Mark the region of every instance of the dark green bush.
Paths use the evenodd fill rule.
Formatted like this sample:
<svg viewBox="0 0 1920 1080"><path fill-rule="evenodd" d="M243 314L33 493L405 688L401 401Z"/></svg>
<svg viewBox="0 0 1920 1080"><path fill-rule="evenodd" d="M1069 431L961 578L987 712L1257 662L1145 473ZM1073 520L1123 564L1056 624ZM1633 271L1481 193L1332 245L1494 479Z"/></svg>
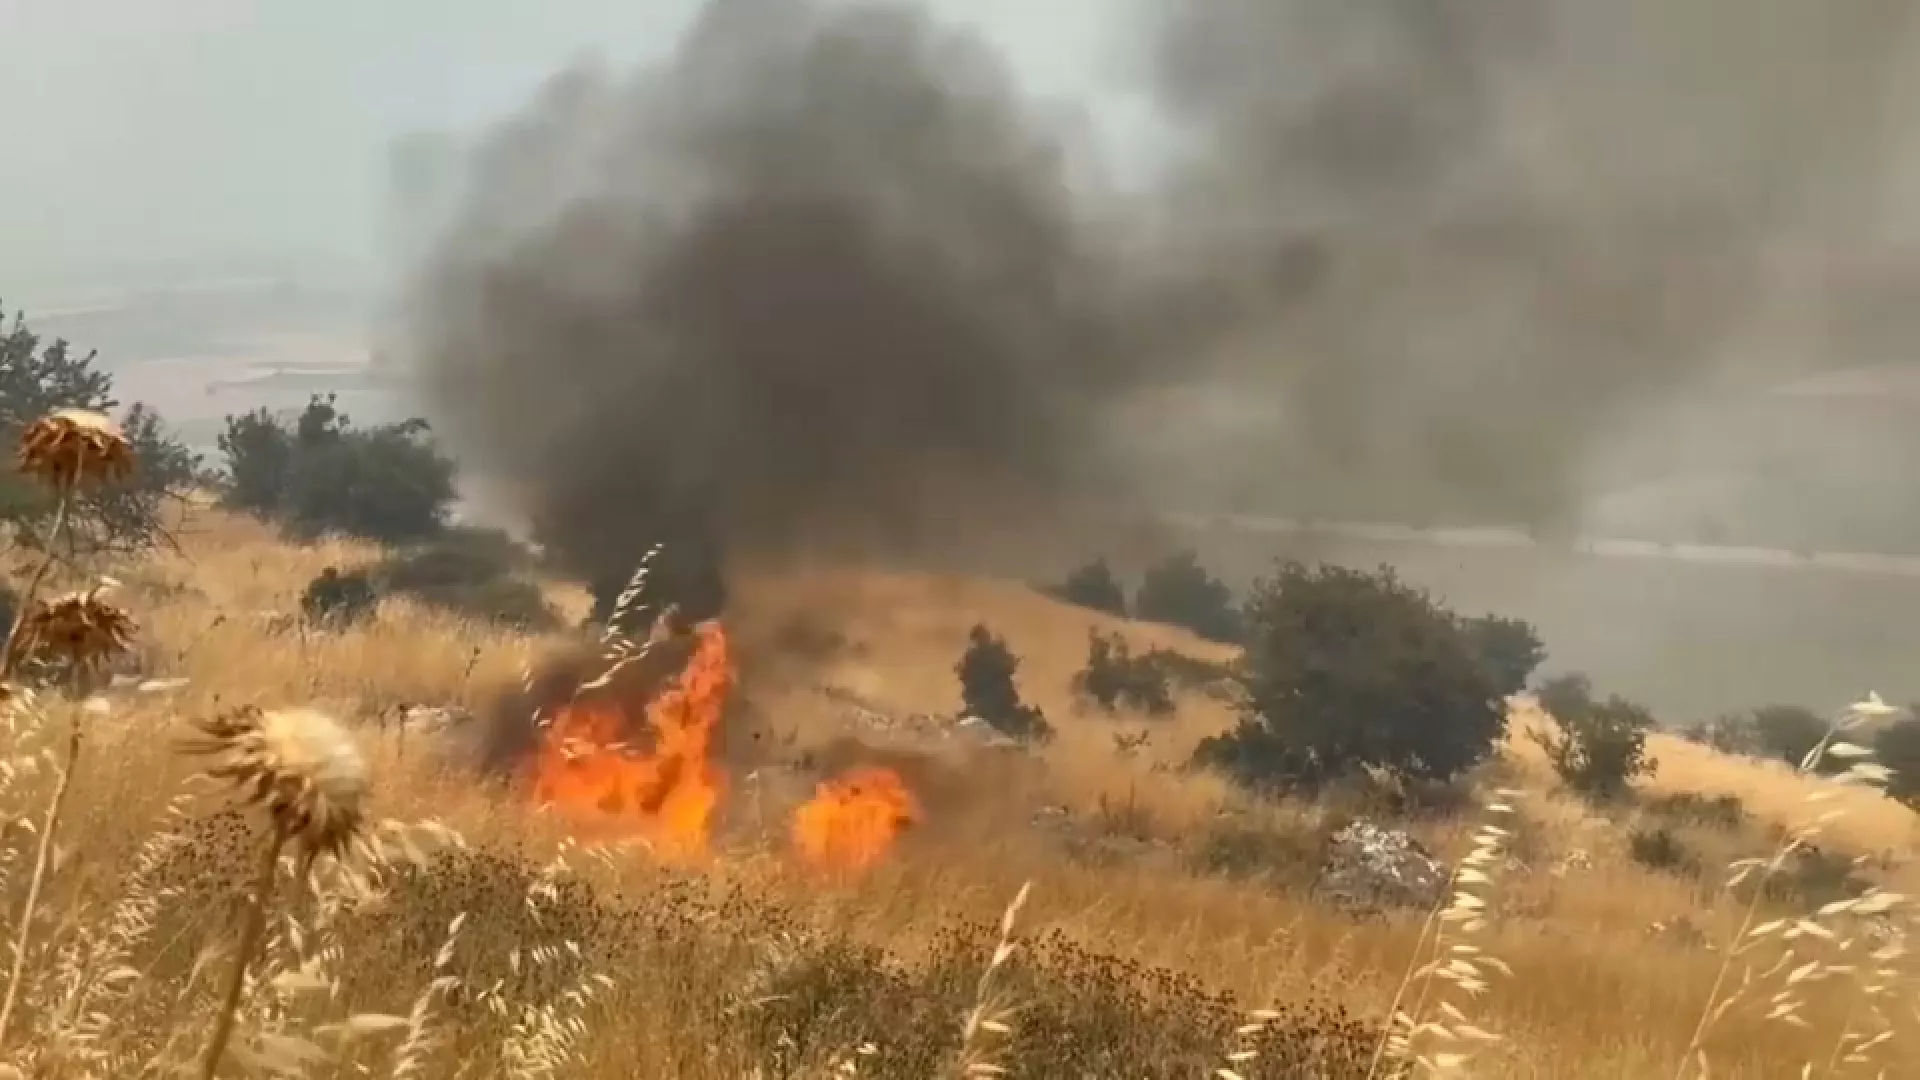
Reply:
<svg viewBox="0 0 1920 1080"><path fill-rule="evenodd" d="M1185 628L1206 639L1231 644L1241 644L1245 629L1241 613L1236 606L1231 589L1200 566L1195 552L1189 550L1177 553L1148 569L1136 597L1134 611L1136 618Z"/></svg>
<svg viewBox="0 0 1920 1080"><path fill-rule="evenodd" d="M1014 679L1021 661L1000 637L983 625L976 625L969 630L968 646L954 670L961 684L963 709L1009 737L1022 740L1043 741L1051 738L1053 730L1040 709L1022 702Z"/></svg>
<svg viewBox="0 0 1920 1080"><path fill-rule="evenodd" d="M1525 620L1490 615L1463 620L1462 626L1472 644L1473 650L1503 696L1516 694L1524 690L1531 676L1546 659L1547 654L1535 628Z"/></svg>
<svg viewBox="0 0 1920 1080"><path fill-rule="evenodd" d="M1153 653L1135 655L1126 641L1118 635L1104 635L1093 629L1088 630L1088 656L1084 668L1073 677L1073 691L1105 710L1132 709L1153 716L1166 716L1176 711L1167 673L1157 664Z"/></svg>
<svg viewBox="0 0 1920 1080"><path fill-rule="evenodd" d="M331 532L389 543L407 543L439 534L455 496L453 463L430 443L426 421L416 419L361 430L334 407L334 397L313 397L290 430L263 409L227 420L227 428L218 438L229 480L225 504L279 523L291 536L308 540Z"/></svg>
<svg viewBox="0 0 1920 1080"><path fill-rule="evenodd" d="M48 342L30 330L21 314L8 323L0 307L0 444L11 448L27 425L57 408L76 408L114 415L134 450L135 466L129 477L78 493L68 510L66 541L78 553L136 553L166 541L161 511L194 488L200 469L199 458L173 437L157 412L137 402L123 410L113 393L113 376L97 366L97 353L80 353L63 340ZM0 521L16 528L15 543L37 545L57 506L53 493L9 467L0 468Z"/></svg>
<svg viewBox="0 0 1920 1080"><path fill-rule="evenodd" d="M1243 714L1233 731L1203 741L1194 756L1197 765L1222 769L1243 783L1257 787L1312 786L1371 767L1417 779L1446 781L1487 758L1505 730L1506 712L1502 694L1455 616L1424 592L1402 584L1389 567L1370 573L1339 567L1283 563L1273 578L1259 582L1245 608L1248 638L1238 677L1244 696Z"/></svg>
<svg viewBox="0 0 1920 1080"><path fill-rule="evenodd" d="M1643 707L1616 695L1604 701L1594 701L1589 680L1582 674L1570 674L1548 681L1540 690L1538 700L1554 722L1551 730L1532 733L1558 776L1570 789L1595 799L1613 799L1624 795L1635 779L1653 774L1657 764L1644 752L1648 733L1657 726L1654 717Z"/></svg>
<svg viewBox="0 0 1920 1080"><path fill-rule="evenodd" d="M1094 610L1124 617L1128 613L1125 592L1119 580L1104 558L1097 559L1071 572L1062 583L1048 591L1064 601Z"/></svg>

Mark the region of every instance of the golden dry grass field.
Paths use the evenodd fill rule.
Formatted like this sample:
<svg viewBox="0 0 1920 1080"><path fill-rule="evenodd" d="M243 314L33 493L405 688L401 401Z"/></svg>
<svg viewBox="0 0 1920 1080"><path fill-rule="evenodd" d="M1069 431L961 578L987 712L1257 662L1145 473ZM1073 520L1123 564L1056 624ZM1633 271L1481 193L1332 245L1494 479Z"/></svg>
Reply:
<svg viewBox="0 0 1920 1080"><path fill-rule="evenodd" d="M71 721L84 738L29 936L0 1074L53 1078L193 1075L265 830L175 750L188 722L242 706L312 706L342 718L371 767L370 850L297 881L286 861L222 1075L635 1078L1015 1075L1039 1078L1391 1076L1379 1055L1381 1018L1396 1006L1443 1027L1415 1037L1431 1063L1496 1078L1914 1076L1920 1061L1920 965L1844 909L1818 914L1834 883L1780 872L1769 889L1726 888L1727 864L1776 852L1783 833L1819 825L1825 861L1897 893L1915 893L1916 815L1876 794L1656 737L1659 768L1631 809L1600 813L1561 794L1523 729L1539 720L1523 706L1503 758L1475 778L1475 798L1408 826L1444 857L1462 858L1494 823L1502 851L1476 859L1458 881L1476 918L1437 920L1455 979L1408 977L1432 948L1427 911L1356 919L1307 895L1326 835L1379 800L1358 790L1312 805L1254 803L1213 779L1166 768L1232 719L1228 704L1185 691L1171 720L1118 719L1077 709L1069 688L1092 624L1215 663L1230 655L1175 630L1113 620L1048 600L1019 583L823 567L743 578L730 628L740 680L715 768L725 793L711 850L671 859L602 828L576 837L512 778L482 780L465 759L465 729L435 734L395 723L408 704L460 705L484 715L565 637L533 638L390 602L369 622L336 632L272 625L324 566L370 562L381 553L355 544L288 545L265 526L200 507L181 528L181 552L107 568L135 620L139 676L185 684L109 691L84 706L49 695L12 713L0 781L6 935L16 940L37 842ZM922 817L877 864L859 873L814 870L794 856L790 814L831 759L894 762L915 789ZM1025 755L926 730L875 730L860 714L951 716L959 702L953 667L972 623L985 620L1024 658L1018 683L1061 731L1046 749ZM1631 836L1664 829L1681 854L1662 870L1633 857ZM1671 795L1736 796L1745 815L1719 822ZM578 618L586 597L557 583L552 596ZM1147 743L1127 754L1113 735L1152 729Z"/></svg>

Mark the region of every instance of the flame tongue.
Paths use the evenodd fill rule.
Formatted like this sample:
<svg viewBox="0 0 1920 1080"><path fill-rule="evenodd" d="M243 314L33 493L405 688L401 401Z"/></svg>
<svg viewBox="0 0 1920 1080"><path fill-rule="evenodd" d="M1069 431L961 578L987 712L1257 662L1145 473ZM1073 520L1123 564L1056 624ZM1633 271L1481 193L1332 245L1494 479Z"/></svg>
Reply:
<svg viewBox="0 0 1920 1080"><path fill-rule="evenodd" d="M728 640L716 621L696 628L696 645L682 673L636 717L626 703L606 698L578 700L561 709L552 719L533 766L534 800L553 806L579 822L646 839L666 855L690 855L706 851L726 778L715 762L716 741L734 681ZM650 736L650 749L640 753L629 742L642 735Z"/></svg>
<svg viewBox="0 0 1920 1080"><path fill-rule="evenodd" d="M821 784L814 798L796 811L791 828L795 847L808 864L824 869L859 871L869 867L887 853L900 833L919 819L920 809L902 778L895 771L882 767L861 767Z"/></svg>

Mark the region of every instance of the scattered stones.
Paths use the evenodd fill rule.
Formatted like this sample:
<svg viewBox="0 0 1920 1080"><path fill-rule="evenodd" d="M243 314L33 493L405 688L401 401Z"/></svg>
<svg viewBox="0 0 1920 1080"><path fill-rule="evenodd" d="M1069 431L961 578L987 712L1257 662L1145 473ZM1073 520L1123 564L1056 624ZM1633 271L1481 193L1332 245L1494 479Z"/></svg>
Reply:
<svg viewBox="0 0 1920 1080"><path fill-rule="evenodd" d="M1441 900L1449 879L1448 869L1408 833L1362 820L1349 824L1331 838L1315 890L1323 899L1348 912L1363 914L1398 908L1431 908Z"/></svg>

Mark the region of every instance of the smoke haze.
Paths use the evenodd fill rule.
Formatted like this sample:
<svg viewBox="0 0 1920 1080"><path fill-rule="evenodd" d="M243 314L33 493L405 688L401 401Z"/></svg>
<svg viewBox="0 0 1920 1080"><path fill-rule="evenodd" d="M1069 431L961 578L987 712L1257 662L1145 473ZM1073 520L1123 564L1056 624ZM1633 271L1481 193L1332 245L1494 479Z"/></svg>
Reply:
<svg viewBox="0 0 1920 1080"><path fill-rule="evenodd" d="M1716 382L1775 377L1827 362L1881 331L1817 282L1876 272L1920 233L1920 194L1903 194L1899 77L1916 59L1913 6L1899 1L1479 0L1142 0L1114 7L1177 150L1146 190L1119 194L1068 128L1027 101L987 45L904 4L713 0L667 62L630 75L577 68L475 150L462 207L410 294L405 318L437 415L465 465L505 491L565 565L597 582L619 578L654 539L775 553L830 539L910 548L982 523L1002 526L1063 497L1193 481L1358 507L1539 520L1576 514L1625 434L1654 425L1672 400ZM1163 408L1172 385L1203 401L1253 403L1249 436L1226 458L1205 447L1203 412Z"/></svg>

